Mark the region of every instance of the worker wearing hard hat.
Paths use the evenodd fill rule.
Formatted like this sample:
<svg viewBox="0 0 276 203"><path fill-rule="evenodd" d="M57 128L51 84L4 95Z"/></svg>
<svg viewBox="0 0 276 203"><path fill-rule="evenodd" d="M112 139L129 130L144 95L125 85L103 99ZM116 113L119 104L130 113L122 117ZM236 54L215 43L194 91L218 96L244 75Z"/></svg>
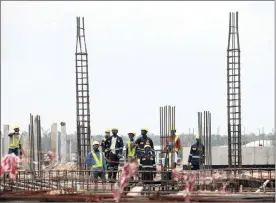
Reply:
<svg viewBox="0 0 276 203"><path fill-rule="evenodd" d="M13 153L17 156L21 155L22 153L21 147L22 148L21 142L21 138L19 126L15 125L17 126L14 126L14 132L8 134L8 135L10 139L9 138L8 150L8 154L12 154Z"/></svg>
<svg viewBox="0 0 276 203"><path fill-rule="evenodd" d="M192 166L191 167L192 170L196 170L200 169L200 165L203 164L204 164L205 156L205 152L204 145L201 143L200 136L197 135L196 138L196 143L191 146L190 152L188 160L188 166Z"/></svg>
<svg viewBox="0 0 276 203"><path fill-rule="evenodd" d="M134 138L135 136L135 132L130 132L128 133L129 139L129 140L126 145L126 157L128 162L132 162L136 161L136 150L137 146L136 146Z"/></svg>
<svg viewBox="0 0 276 203"><path fill-rule="evenodd" d="M105 137L102 139L101 144L102 150L104 153L106 158L109 159L109 155L111 143L111 140L109 139L110 137L110 132L112 132L108 129L106 129L105 132Z"/></svg>
<svg viewBox="0 0 276 203"><path fill-rule="evenodd" d="M174 166L171 167L176 168L177 161L178 157L178 153L181 148L181 142L180 137L176 135L176 131L175 127L172 127L171 130L171 135L172 136L168 137L167 144L167 148L168 152L175 153Z"/></svg>
<svg viewBox="0 0 276 203"><path fill-rule="evenodd" d="M85 160L85 164L91 167L92 173L92 179L96 181L99 177L103 182L105 179L105 172L103 172L107 169L106 164L106 162L104 154L101 152L99 150L100 143L98 141L94 141L92 145L93 145L93 150L89 153L88 154Z"/></svg>
<svg viewBox="0 0 276 203"><path fill-rule="evenodd" d="M147 144L144 146L145 152L141 154L140 161L139 169L142 170L142 178L143 182L152 181L156 173L155 157L151 147L151 146Z"/></svg>
<svg viewBox="0 0 276 203"><path fill-rule="evenodd" d="M151 149L153 153L154 154L155 154L154 151L154 145L152 139L147 136L148 130L146 128L142 128L141 130L141 134L142 136L138 138L135 142L137 146L137 157L140 158L145 151L144 146L146 145L150 145Z"/></svg>
<svg viewBox="0 0 276 203"><path fill-rule="evenodd" d="M120 159L122 158L123 150L124 145L123 140L119 135L118 137L118 130L117 128L113 128L112 131L112 136L107 140L110 140L111 145L110 146L110 150L108 164L110 172L109 172L108 176L111 181L113 181L116 179L119 163Z"/></svg>

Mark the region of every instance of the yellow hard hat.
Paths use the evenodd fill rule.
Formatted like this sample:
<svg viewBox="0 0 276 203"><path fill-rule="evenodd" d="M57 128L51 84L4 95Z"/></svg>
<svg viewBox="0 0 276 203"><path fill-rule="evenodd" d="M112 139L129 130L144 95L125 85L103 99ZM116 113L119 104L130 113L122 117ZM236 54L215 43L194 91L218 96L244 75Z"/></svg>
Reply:
<svg viewBox="0 0 276 203"><path fill-rule="evenodd" d="M94 145L99 145L100 143L98 141L94 141L93 144Z"/></svg>
<svg viewBox="0 0 276 203"><path fill-rule="evenodd" d="M146 128L142 128L141 131L147 131L148 133L148 129Z"/></svg>
<svg viewBox="0 0 276 203"><path fill-rule="evenodd" d="M144 148L148 147L152 148L151 147L150 145L145 145Z"/></svg>
<svg viewBox="0 0 276 203"><path fill-rule="evenodd" d="M105 132L106 133L110 133L111 132L110 129L106 129Z"/></svg>
<svg viewBox="0 0 276 203"><path fill-rule="evenodd" d="M172 127L171 130L176 131L176 128L174 127Z"/></svg>
<svg viewBox="0 0 276 203"><path fill-rule="evenodd" d="M19 126L18 125L14 125L14 129L19 129Z"/></svg>
<svg viewBox="0 0 276 203"><path fill-rule="evenodd" d="M112 131L118 131L118 129L116 128L112 128Z"/></svg>
<svg viewBox="0 0 276 203"><path fill-rule="evenodd" d="M136 135L134 131L132 131L127 134L133 134L135 136Z"/></svg>
<svg viewBox="0 0 276 203"><path fill-rule="evenodd" d="M198 135L195 136L196 139L200 139L200 136Z"/></svg>

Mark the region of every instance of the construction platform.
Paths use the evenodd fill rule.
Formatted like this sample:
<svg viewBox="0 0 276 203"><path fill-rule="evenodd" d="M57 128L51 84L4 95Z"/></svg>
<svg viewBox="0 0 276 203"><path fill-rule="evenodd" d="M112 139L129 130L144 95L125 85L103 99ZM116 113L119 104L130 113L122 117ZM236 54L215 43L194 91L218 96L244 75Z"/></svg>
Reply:
<svg viewBox="0 0 276 203"><path fill-rule="evenodd" d="M123 202L158 202L179 201L212 202L230 202L237 201L241 202L260 201L275 202L275 169L267 168L259 169L230 169L225 169L192 171L185 171L179 170L177 177L168 176L168 172L162 171L158 172L154 180L146 183L141 180L139 174L130 181L122 191L120 201ZM29 201L80 202L84 201L93 202L114 202L114 191L116 183L107 181L105 182L92 182L90 176L90 172L81 170L55 170L33 171L24 170L26 171L18 171L17 178L14 180L9 179L8 174L4 175L0 180L1 191L0 196L1 201Z"/></svg>

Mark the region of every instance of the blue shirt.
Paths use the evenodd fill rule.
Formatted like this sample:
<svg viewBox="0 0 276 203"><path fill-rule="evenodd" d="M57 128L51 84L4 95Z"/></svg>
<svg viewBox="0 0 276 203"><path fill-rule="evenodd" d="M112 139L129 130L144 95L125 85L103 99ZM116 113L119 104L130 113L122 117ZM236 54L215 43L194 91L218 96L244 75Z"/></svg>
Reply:
<svg viewBox="0 0 276 203"><path fill-rule="evenodd" d="M89 152L85 160L85 164L91 168L93 167L91 166L96 164L96 162L92 154L92 152ZM100 171L105 170L107 169L105 157L103 153L101 153L102 155L103 167L93 168L93 171ZM95 152L95 153L99 160L100 160L100 152Z"/></svg>

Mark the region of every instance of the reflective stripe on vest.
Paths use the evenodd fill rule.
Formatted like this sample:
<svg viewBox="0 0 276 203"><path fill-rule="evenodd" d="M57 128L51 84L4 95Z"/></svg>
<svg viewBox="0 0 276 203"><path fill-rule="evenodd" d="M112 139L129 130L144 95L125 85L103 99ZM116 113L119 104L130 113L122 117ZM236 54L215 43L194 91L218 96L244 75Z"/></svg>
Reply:
<svg viewBox="0 0 276 203"><path fill-rule="evenodd" d="M96 163L94 164L96 165L92 165L92 168L98 168L103 166L102 156L103 156L101 152L100 155L100 161L98 158L95 152L92 152L92 155Z"/></svg>
<svg viewBox="0 0 276 203"><path fill-rule="evenodd" d="M131 148L131 143L132 142L128 141L128 157L131 157L135 155L136 151L136 147Z"/></svg>
<svg viewBox="0 0 276 203"><path fill-rule="evenodd" d="M8 146L10 147L19 148L20 141L21 137L19 134L18 139L15 138L15 135L13 135L11 139L10 137L10 142Z"/></svg>

